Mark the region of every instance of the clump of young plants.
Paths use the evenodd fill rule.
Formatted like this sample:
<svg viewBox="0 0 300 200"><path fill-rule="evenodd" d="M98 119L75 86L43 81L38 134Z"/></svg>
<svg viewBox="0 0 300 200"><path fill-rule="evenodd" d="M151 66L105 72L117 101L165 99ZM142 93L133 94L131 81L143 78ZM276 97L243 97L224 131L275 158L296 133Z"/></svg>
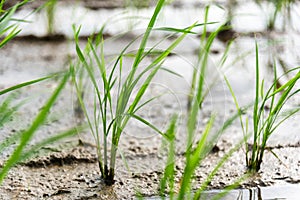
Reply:
<svg viewBox="0 0 300 200"><path fill-rule="evenodd" d="M281 77L277 77L276 64L273 65L274 73L273 82L267 90L264 89L264 80L260 81L259 60L258 46L256 43L256 64L255 97L252 116L253 128L253 136L251 145L247 141L248 135L250 135L248 128L248 119L247 117L245 124L242 119L242 114L243 114L232 89L228 81L227 84L229 87L237 108L240 114L240 120L245 139L246 153L246 165L249 172L257 172L260 170L263 160L264 154L267 149L267 143L270 137L281 124L299 111L299 107L288 109L284 109L284 105L288 103L290 99L300 92L296 85L300 77L300 71L298 67L288 71L285 75L294 73L295 75L283 85L279 87L278 82ZM278 156L272 152L276 157Z"/></svg>
<svg viewBox="0 0 300 200"><path fill-rule="evenodd" d="M291 9L293 5L297 1L293 0L278 0L274 1L270 1L274 9L273 13L270 14L267 24L267 29L270 31L274 31L276 22L278 19L280 14L282 15L284 20L283 24L283 28L285 31L285 27L288 22L291 21ZM254 1L260 5L265 1L260 0L256 0Z"/></svg>
<svg viewBox="0 0 300 200"><path fill-rule="evenodd" d="M196 170L204 159L212 149L213 145L217 142L218 137L227 129L238 116L238 113L224 122L221 128L215 132L211 131L214 124L215 115L212 116L206 125L199 140L193 141L191 145L187 145L185 156L185 165L183 173L180 179L179 189L175 189L176 181L175 183L176 165L175 161L176 159L176 132L178 116L175 115L171 120L170 124L165 134L164 140L165 138L168 143L168 152L167 163L162 177L160 183L159 190L161 198L165 200L165 194L168 193L168 199L192 199L197 200L203 197L203 193L207 188L207 187L217 173L223 165L230 157L234 153L242 146L242 142L238 143L223 156L198 189L194 190L192 188L192 183ZM220 199L230 191L237 187L239 184L249 176L246 174L239 178L232 184L228 186L218 194L213 197L213 199ZM187 130L189 130L192 137L196 137L196 125L193 129L189 123ZM188 119L189 122L199 120L195 115L190 115ZM198 111L199 107L197 107Z"/></svg>
<svg viewBox="0 0 300 200"><path fill-rule="evenodd" d="M197 25L195 24L185 29L162 28L161 30L172 31L181 35L171 43L169 47L162 51L159 51L153 59L150 64L142 63L148 55L153 54L154 47L147 49L147 42L152 31L160 11L165 3L165 0L159 0L156 6L147 28L141 39L139 47L137 51L128 53L127 51L134 41L130 43L122 50L111 68L107 64L104 54L103 46L104 42L101 30L97 38L93 41L89 40L84 51L79 46L79 30L75 31L76 50L80 63L71 66L73 73L73 79L77 92L79 101L97 145L97 151L100 171L105 184L112 185L114 181L117 151L121 136L128 122L132 118L141 122L158 132L161 133L155 126L136 114L141 109L149 102L153 100L143 101L142 99L150 84L153 78L162 67L163 62L172 51L184 38L187 34L191 33L191 29ZM94 111L92 115L88 112L87 105L82 96L84 90L82 82L75 77L77 73L81 74L83 69L85 71L94 91ZM123 61L128 55L133 57L133 63L129 71L124 70ZM111 145L109 150L108 146L110 137Z"/></svg>
<svg viewBox="0 0 300 200"><path fill-rule="evenodd" d="M180 179L179 193L175 194L175 183L174 179L175 175L175 145L177 116L173 117L171 121L168 129L165 134L168 142L169 142L167 164L162 178L160 184L160 194L163 199L166 192L169 194L168 199L200 199L201 195L218 171L228 159L237 149L241 147L242 142L240 142L224 155L215 167L209 174L207 178L198 189L192 191L192 183L195 172L203 160L211 150L219 137L232 123L239 115L238 113L227 119L217 131L213 132L212 130L216 116L216 114L212 113L200 137L200 139L196 140L197 136L197 125L199 121L199 114L201 111L201 105L205 99L206 93L204 87L204 83L207 76L206 69L208 65L207 61L211 47L211 46L219 31L224 27L220 26L216 31L212 32L208 38L202 38L201 43L204 47L199 49L199 59L194 71L193 80L193 87L191 90L190 99L190 108L188 109L187 124L186 130L187 132L187 137L185 155L185 165L183 173ZM229 191L235 188L246 176L243 176L233 184L224 189L224 191L214 197L214 199L219 199L225 195ZM208 7L206 8L205 23L207 19ZM204 35L206 30L206 25L204 25Z"/></svg>

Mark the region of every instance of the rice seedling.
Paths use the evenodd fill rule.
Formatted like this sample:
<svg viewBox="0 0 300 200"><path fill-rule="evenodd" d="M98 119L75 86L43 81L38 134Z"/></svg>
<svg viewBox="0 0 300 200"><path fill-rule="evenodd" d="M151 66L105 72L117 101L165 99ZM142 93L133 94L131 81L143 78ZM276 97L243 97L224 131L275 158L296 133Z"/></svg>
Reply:
<svg viewBox="0 0 300 200"><path fill-rule="evenodd" d="M274 10L270 17L269 17L267 25L267 30L272 31L276 30L275 29L275 25L279 15L280 14L282 15L284 19L283 26L283 30L285 30L285 28L288 23L291 19L291 9L293 4L297 2L294 0L277 0L275 1L267 1L270 2L272 5L273 3ZM256 3L260 5L261 5L263 1L261 0L255 0Z"/></svg>
<svg viewBox="0 0 300 200"><path fill-rule="evenodd" d="M54 143L62 139L76 134L84 129L84 125L72 128L68 130L47 138L28 147L28 145L31 139L40 126L42 126L46 119L52 106L53 106L56 100L66 84L70 74L68 71L64 76L60 84L39 112L35 119L32 123L29 128L24 131L18 131L2 140L0 143L0 153L4 151L7 148L17 143L12 154L0 169L0 186L9 170L18 163L29 158L42 147L48 144ZM16 111L22 106L24 102L18 103L17 105L13 105L13 100L16 94L14 93L25 87L50 79L56 78L63 74L59 72L40 78L25 82L0 90L0 97L4 97L0 103L0 128L1 128L10 122L14 116ZM24 20L12 18L17 9L30 1L28 0L24 0L16 4L7 10L2 10L5 0L1 0L0 5L0 36L2 40L0 42L0 49L5 45L21 31L16 23L12 22L23 22ZM7 98L3 96L8 95Z"/></svg>
<svg viewBox="0 0 300 200"><path fill-rule="evenodd" d="M168 192L168 199L194 199L196 200L205 198L205 194L203 193L213 178L223 165L232 155L235 152L243 145L243 141L240 141L223 156L198 189L194 190L192 189L191 185L195 171L200 165L203 160L209 153L219 137L238 117L240 113L237 113L226 120L222 126L214 133L211 131L213 126L216 115L212 115L205 128L199 140L188 143L185 153L185 159L186 159L184 171L180 179L180 184L179 191L175 191L175 176L176 146L175 141L178 116L175 115L171 120L164 138L168 143L167 163L163 175L160 182L159 193L162 199L165 199L165 193ZM196 124L198 120L198 116L191 110L189 114L187 130L189 131L188 141L191 141L190 137L195 138L197 129ZM220 199L229 192L237 187L243 181L248 178L249 174L246 174L239 178L232 184L224 188L219 194L215 195L212 199ZM200 110L197 102L193 104L194 109Z"/></svg>
<svg viewBox="0 0 300 200"><path fill-rule="evenodd" d="M1 168L0 171L0 185L10 169L18 163L27 159L31 156L41 147L51 143L54 143L62 139L70 136L75 134L79 131L83 130L84 126L76 127L70 129L41 141L28 147L28 145L35 133L44 123L48 115L50 110L54 104L59 95L63 89L69 78L69 73L65 73L65 75L56 89L42 108L30 126L25 131L17 132L10 136L0 143L0 153L8 147L17 142L18 143L11 155ZM12 117L15 111L19 108L20 104L18 104L15 106L11 106L11 98L7 97L0 106L1 107L0 120L0 128ZM15 91L23 87L51 78L55 77L58 74L27 82L17 85L11 87L0 91L0 96L6 93Z"/></svg>
<svg viewBox="0 0 300 200"><path fill-rule="evenodd" d="M197 62L194 68L191 83L190 91L188 97L187 104L187 108L188 112L191 108L191 107L193 96L197 87L201 89L199 94L199 98L198 102L199 104L199 108L201 108L201 106L205 97L208 93L209 89L213 87L213 86L217 81L216 82L217 77L213 77L213 80L207 90L204 89L204 80L207 69L207 64L210 53L211 46L216 37L223 31L229 30L229 27L225 24L220 26L217 30L213 32L206 39L207 35L207 26L208 24L212 24L215 22L209 23L208 23L207 19L208 21L209 6L206 6L205 10L205 14L203 30L201 38L200 43ZM221 68L224 66L230 46L231 46L231 41L229 41L226 46L226 49L218 64L218 67ZM198 83L200 85L196 85L197 83L197 73L201 73L200 79ZM197 72L199 68L201 72Z"/></svg>
<svg viewBox="0 0 300 200"><path fill-rule="evenodd" d="M128 122L132 118L144 124L163 135L159 129L143 118L135 113L140 110L153 99L143 102L142 98L153 78L162 67L163 62L171 52L184 38L187 34L191 33L192 28L199 25L195 24L185 29L165 28L159 30L171 31L181 35L165 50L157 52L153 47L146 51L146 45L159 13L165 2L164 0L159 0L156 6L147 28L141 39L139 47L136 53L130 52L128 55L126 51L135 40L128 44L121 52L118 56L111 70L106 65L103 47L104 42L102 38L101 31L96 40L96 45L89 39L85 52L79 48L78 36L80 29L75 32L76 49L81 67L77 65L72 65L71 68L73 72L73 79L76 89L78 98L91 130L93 136L97 145L97 151L100 171L105 184L110 185L114 183L116 156L121 135ZM82 98L82 90L80 82L76 80L76 73L83 68L86 72L95 92L94 111L92 116L88 114L87 106ZM130 71L124 77L123 66L123 59L127 56L135 57ZM156 55L153 61L145 67L139 67L147 55ZM108 140L111 136L110 159L108 155ZM100 78L95 77L98 70ZM102 83L99 85L99 78ZM100 55L96 52L100 51ZM99 90L103 87L103 91Z"/></svg>
<svg viewBox="0 0 300 200"><path fill-rule="evenodd" d="M168 199L198 199L202 198L202 194L206 189L208 185L219 170L230 157L235 152L243 145L243 141L239 142L223 156L198 189L194 190L192 189L191 184L196 170L204 159L212 149L220 135L237 119L239 115L238 113L227 119L224 123L216 132L212 132L212 129L216 115L212 115L207 123L205 128L199 140L194 141L197 129L196 125L198 121L199 104L196 100L196 96L194 96L193 106L189 113L187 129L188 134L186 151L185 152L185 160L186 158L183 174L180 179L179 193L175 193L175 182L174 178L176 173L175 166L175 154L176 156L175 145L177 116L173 117L165 134L165 139L169 142L167 162L161 181L159 191L163 200L166 192L168 191ZM230 191L235 188L244 180L248 177L248 173L236 180L233 184L226 187L223 191L216 195L213 199L220 199ZM195 111L196 108L198 111Z"/></svg>
<svg viewBox="0 0 300 200"><path fill-rule="evenodd" d="M267 149L267 142L270 137L279 126L292 116L297 113L300 109L299 107L284 110L284 105L293 97L298 94L300 90L295 86L300 77L300 72L299 67L289 70L286 74L296 74L282 86L278 86L278 80L283 77L277 77L276 64L273 65L274 72L273 83L265 92L264 87L264 80L260 81L259 60L258 46L256 42L256 72L255 97L252 116L253 128L253 139L252 144L248 144L246 135L249 135L248 124L248 118L243 123L241 108L227 79L226 81L234 100L236 107L240 114L240 122L245 137L246 157L246 165L249 172L258 172L260 169L263 161L264 153ZM278 158L276 154L270 150L274 156Z"/></svg>
<svg viewBox="0 0 300 200"><path fill-rule="evenodd" d="M49 35L53 35L55 30L54 29L55 9L57 4L57 0L48 0L45 5L46 9L48 25L48 33Z"/></svg>
<svg viewBox="0 0 300 200"><path fill-rule="evenodd" d="M212 114L203 131L199 140L195 140L197 132L197 124L199 120L199 114L201 110L201 103L204 101L206 93L204 90L204 83L206 76L206 69L208 66L207 61L211 46L218 33L224 26L221 26L210 35L206 42L204 37L201 41L202 45L205 42L204 49L200 49L199 54L199 58L201 58L197 64L201 67L196 67L194 73L193 79L194 86L193 93L189 96L191 104L188 114L186 132L187 130L187 137L185 155L185 165L183 173L180 179L180 185L178 194L175 195L174 189L175 165L175 145L176 117L172 118L169 128L166 132L167 137L167 141L169 141L169 145L167 163L160 185L160 196L164 199L164 194L167 190L166 189L168 186L169 195L168 199L199 199L203 197L202 194L218 171L229 158L235 152L240 148L244 141L239 142L222 157L218 163L210 173L206 179L197 190L192 190L192 181L196 170L204 159L212 149L220 136L238 117L240 113L238 113L227 119L219 129L214 132L212 130L216 116L215 114ZM247 174L240 178L233 184L224 189L220 194L216 195L213 199L220 199L231 190L238 186L240 182L247 178ZM220 62L224 64L226 57L226 52ZM206 13L206 18L207 16L208 8L207 6ZM204 26L204 35L205 33L205 24Z"/></svg>
<svg viewBox="0 0 300 200"><path fill-rule="evenodd" d="M212 114L199 140L195 141L197 126L199 115L199 111L201 110L201 106L200 106L204 99L205 95L203 84L204 80L206 76L204 67L205 69L207 66L207 56L212 42L215 37L220 29L219 29L212 33L210 37L207 41L206 50L202 52L205 54L202 61L200 70L198 68L196 82L197 87L194 94L192 96L192 101L191 108L188 114L187 125L187 135L188 133L187 144L185 154L186 161L184 171L181 180L180 190L177 199L200 199L201 194L206 188L214 176L220 168L236 150L240 147L240 143L230 150L220 161L215 167L213 171L209 175L206 181L204 181L199 189L195 191L194 197L190 196L191 194L191 182L196 169L211 150L213 146L216 142L219 137L232 123L238 116L237 114L226 120L222 126L216 132L212 132L216 115Z"/></svg>
<svg viewBox="0 0 300 200"><path fill-rule="evenodd" d="M28 0L21 1L10 8L6 10L3 10L3 6L5 2L5 0L1 0L0 5L0 37L1 39L0 44L0 48L1 48L8 42L16 36L21 30L19 29L18 28L17 24L12 24L12 22L20 21L21 20L14 19L13 16L17 9L22 6L28 2Z"/></svg>

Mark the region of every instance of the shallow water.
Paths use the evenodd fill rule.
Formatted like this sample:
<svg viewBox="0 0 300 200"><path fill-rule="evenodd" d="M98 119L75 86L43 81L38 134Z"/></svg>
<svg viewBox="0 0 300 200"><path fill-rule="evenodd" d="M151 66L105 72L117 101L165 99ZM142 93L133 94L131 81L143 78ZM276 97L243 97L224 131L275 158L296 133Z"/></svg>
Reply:
<svg viewBox="0 0 300 200"><path fill-rule="evenodd" d="M299 195L298 191L300 190L300 185L298 184L287 184L283 185L275 186L264 187L260 187L249 189L238 189L232 190L223 196L217 199L224 200L297 200L299 199ZM207 191L203 192L200 198L202 200L211 200L215 198L222 193L222 190L209 190L211 191ZM152 197L148 198L144 198L147 200L157 200L162 199L159 197ZM169 199L167 196L165 199Z"/></svg>
<svg viewBox="0 0 300 200"><path fill-rule="evenodd" d="M251 189L242 189L230 191L226 196L221 198L223 200L295 200L299 199L299 193L296 191L300 191L300 185L289 184L289 185L272 186L266 187L259 187ZM213 190L203 194L203 199L207 199L208 200L213 199L214 195L219 193L221 191L217 190ZM207 194L207 197L204 196Z"/></svg>

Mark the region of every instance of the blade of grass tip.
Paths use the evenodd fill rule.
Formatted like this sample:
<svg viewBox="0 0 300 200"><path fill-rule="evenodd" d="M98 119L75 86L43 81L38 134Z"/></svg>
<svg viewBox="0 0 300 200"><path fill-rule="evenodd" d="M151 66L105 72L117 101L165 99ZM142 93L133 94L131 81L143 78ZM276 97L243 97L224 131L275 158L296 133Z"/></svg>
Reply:
<svg viewBox="0 0 300 200"><path fill-rule="evenodd" d="M285 113L285 117L278 122L271 130L270 133L273 133L281 124L292 116L300 111L300 108L295 108L290 110L286 112Z"/></svg>
<svg viewBox="0 0 300 200"><path fill-rule="evenodd" d="M61 73L56 73L58 74L54 74L40 78L26 82L19 84L13 86L2 90L0 92L0 96L4 94L27 86L30 85L46 80L54 77L60 74Z"/></svg>
<svg viewBox="0 0 300 200"><path fill-rule="evenodd" d="M151 18L147 28L145 32L141 42L137 53L134 61L130 75L128 76L127 83L131 83L133 78L134 78L135 73L138 66L144 53L144 52L148 39L153 28L159 13L163 6L165 2L165 0L159 0L156 6L153 14Z"/></svg>
<svg viewBox="0 0 300 200"><path fill-rule="evenodd" d="M298 80L299 80L300 76L300 71L299 74L298 74L287 83L285 84L289 84L284 92L283 92L274 108L271 112L270 115L272 116L278 113L279 113L280 110L283 106L285 101L289 96L290 91L291 91Z"/></svg>
<svg viewBox="0 0 300 200"><path fill-rule="evenodd" d="M0 28L0 33L3 33L3 30L6 29L6 28L11 20L11 19L17 8L17 5L14 6L7 11L6 13L1 16L0 17L1 17L0 20L1 25Z"/></svg>
<svg viewBox="0 0 300 200"><path fill-rule="evenodd" d="M137 107L136 108L133 112L134 113L135 113L146 105L155 100L162 96L163 96L163 94L159 94L161 95L158 95L154 97L149 99L141 104Z"/></svg>
<svg viewBox="0 0 300 200"><path fill-rule="evenodd" d="M235 120L240 117L239 111L233 115L225 121L221 127L213 134L209 134L211 135L210 140L205 143L207 143L206 146L205 151L203 153L203 157L209 153L212 149L215 144L218 140L221 135L222 134L223 134L226 129L230 127ZM246 129L245 133L245 135L243 137L244 141L247 141L250 135L246 133L248 133ZM246 121L246 125L247 127L247 123ZM251 105L247 106L250 107L250 106ZM242 110L241 112L243 112Z"/></svg>
<svg viewBox="0 0 300 200"><path fill-rule="evenodd" d="M121 107L117 108L117 115L122 116L122 114L121 114L125 108L129 99L129 96L134 87L137 83L138 81L147 71L148 70L152 69L155 65L157 65L152 72L148 75L146 79L140 88L135 97L133 102L129 107L127 112L129 115L126 115L121 125L119 126L121 127L117 133L113 134L115 139L114 141L114 145L118 144L118 138L120 137L121 131L126 125L130 117L130 113L131 114L133 114L135 109L139 102L149 85L151 81L161 66L160 62L163 62L163 60L183 39L186 35L188 33L185 33L175 40L169 47L166 51L165 51L148 66L136 79L131 85L129 89L125 84L123 87L123 92L127 94L121 95L124 93L121 93L120 101L118 101L118 105L121 105ZM193 28L195 24L188 28L191 29Z"/></svg>
<svg viewBox="0 0 300 200"><path fill-rule="evenodd" d="M275 158L282 164L287 168L289 167L279 158L279 157L272 149L268 148L267 150L272 153Z"/></svg>
<svg viewBox="0 0 300 200"><path fill-rule="evenodd" d="M160 27L158 28L154 28L153 30L165 31L170 32L181 33L196 34L198 33L196 32L194 32L190 30L189 29L188 31L189 27L183 28L182 29L170 27ZM194 26L196 27L210 25L218 23L219 22L206 22L202 23L198 23L197 25Z"/></svg>
<svg viewBox="0 0 300 200"><path fill-rule="evenodd" d="M166 135L162 132L155 126L151 123L145 119L137 115L133 114L128 114L129 117L130 115L130 117L135 119L141 122L151 128L158 133L163 136L166 137Z"/></svg>
<svg viewBox="0 0 300 200"><path fill-rule="evenodd" d="M159 27L161 28L156 28L152 30L158 31L156 30L163 31L171 32L180 33L185 33L194 34L198 34L195 32L191 31L187 31L185 28L183 29L168 27Z"/></svg>
<svg viewBox="0 0 300 200"><path fill-rule="evenodd" d="M128 113L133 113L134 110L143 95L148 87L151 81L161 67L162 63L164 60L180 42L184 39L187 34L186 32L179 37L163 52L140 74L132 84L134 86L130 87L133 88L145 73L149 70L156 66L144 82L143 84L137 93L136 97L135 98L128 111ZM194 24L187 29L190 30L196 25L196 23Z"/></svg>
<svg viewBox="0 0 300 200"><path fill-rule="evenodd" d="M19 144L14 151L10 157L4 165L0 172L0 183L1 183L8 172L10 168L12 168L20 159L21 154L22 156L22 152L26 145L27 145L37 129L42 125L49 113L50 108L51 108L61 92L67 82L68 79L70 74L66 73L58 86L52 94L51 96L40 111L28 129L22 133L21 140Z"/></svg>
<svg viewBox="0 0 300 200"><path fill-rule="evenodd" d="M0 48L2 48L4 46L17 35L21 32L20 28L19 30L18 27L15 27L0 43Z"/></svg>
<svg viewBox="0 0 300 200"><path fill-rule="evenodd" d="M278 93L282 91L297 81L300 77L300 70L296 75L296 76L291 79L286 83L272 93L270 96L274 96L273 95Z"/></svg>
<svg viewBox="0 0 300 200"><path fill-rule="evenodd" d="M231 86L231 85L228 80L226 76L224 74L224 79L231 94L231 95L233 98L236 108L238 111L239 116L240 124L242 128L243 133L244 137L246 134L244 125L242 117L242 110L238 103L236 96Z"/></svg>
<svg viewBox="0 0 300 200"><path fill-rule="evenodd" d="M207 31L207 24L208 20L209 6L206 6L205 9L205 15L204 20L205 24L204 22L203 32L201 38L201 43L203 43L206 37Z"/></svg>

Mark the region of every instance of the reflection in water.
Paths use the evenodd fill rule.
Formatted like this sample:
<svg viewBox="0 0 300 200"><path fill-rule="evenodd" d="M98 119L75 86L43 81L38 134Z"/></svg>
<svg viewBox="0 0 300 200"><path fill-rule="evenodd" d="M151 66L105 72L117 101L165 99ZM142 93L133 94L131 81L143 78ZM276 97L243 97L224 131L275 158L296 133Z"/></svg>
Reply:
<svg viewBox="0 0 300 200"><path fill-rule="evenodd" d="M283 185L273 186L263 187L259 187L248 189L239 189L233 190L229 192L224 196L222 196L221 200L298 200L300 195L300 185L298 184L285 184ZM223 191L221 190L212 190L204 192L201 196L200 200L208 200L219 199L220 195Z"/></svg>
<svg viewBox="0 0 300 200"><path fill-rule="evenodd" d="M206 191L201 194L200 200L211 200L220 199L219 196L223 200L299 200L300 193L300 185L298 184L290 184L286 185L278 186L260 187L249 189L239 189L233 190L228 193L224 196L219 194L225 191L219 190L212 190ZM162 198L160 197L157 196L153 197L149 197L143 199L150 200L159 200ZM170 199L168 198L164 198L168 200Z"/></svg>
<svg viewBox="0 0 300 200"><path fill-rule="evenodd" d="M237 199L235 200L263 200L262 196L262 192L260 187L258 187L256 188L248 189L244 191L243 190L239 190ZM244 192L247 191L249 192Z"/></svg>
<svg viewBox="0 0 300 200"><path fill-rule="evenodd" d="M258 187L254 189L248 189L249 191L249 200L262 200L261 193L261 189ZM238 199L240 200L244 199L242 198ZM257 192L257 197L256 195Z"/></svg>

